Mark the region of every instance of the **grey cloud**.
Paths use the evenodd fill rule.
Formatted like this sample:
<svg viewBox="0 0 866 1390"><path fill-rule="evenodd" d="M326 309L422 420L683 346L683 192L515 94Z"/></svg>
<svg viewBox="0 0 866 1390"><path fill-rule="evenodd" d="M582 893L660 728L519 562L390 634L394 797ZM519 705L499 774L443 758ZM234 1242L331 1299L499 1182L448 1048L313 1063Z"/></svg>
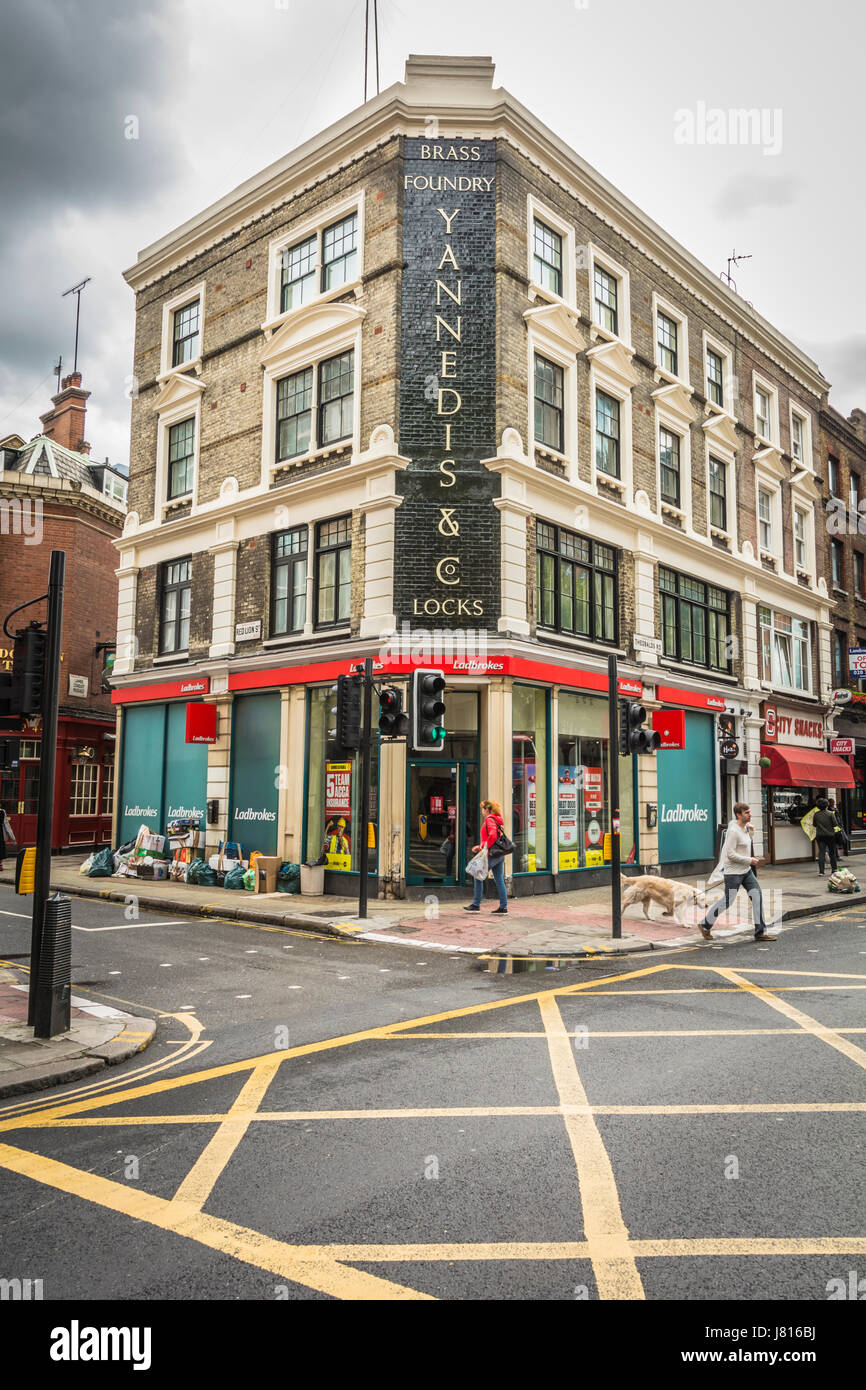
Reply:
<svg viewBox="0 0 866 1390"><path fill-rule="evenodd" d="M753 213L763 208L774 208L790 206L795 203L800 192L805 187L803 179L793 176L773 176L762 170L761 172L745 172L730 179L721 190L714 204L716 215L728 217Z"/></svg>
<svg viewBox="0 0 866 1390"><path fill-rule="evenodd" d="M866 409L866 334L860 333L829 343L806 343L803 348L820 366L824 374L831 381L830 403L841 413L847 417L854 408Z"/></svg>
<svg viewBox="0 0 866 1390"><path fill-rule="evenodd" d="M176 172L177 162L160 108L186 51L184 45L168 46L162 34L165 0L151 0L139 5L108 0L18 0L4 6L1 37L7 58L0 87L0 138L2 142L4 202L30 219L44 206L106 207L134 205ZM125 139L125 119L132 114L139 119L139 139ZM20 217L5 219L8 233Z"/></svg>

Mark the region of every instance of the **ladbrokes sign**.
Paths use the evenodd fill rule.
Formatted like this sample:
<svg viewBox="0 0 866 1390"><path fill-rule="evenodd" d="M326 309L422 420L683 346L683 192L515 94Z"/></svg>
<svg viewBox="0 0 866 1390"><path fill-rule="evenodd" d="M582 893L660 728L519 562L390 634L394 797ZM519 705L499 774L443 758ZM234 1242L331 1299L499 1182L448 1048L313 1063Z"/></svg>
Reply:
<svg viewBox="0 0 866 1390"><path fill-rule="evenodd" d="M404 143L400 452L412 461L396 484L405 499L396 515L395 600L397 616L432 628L470 622L477 627L496 627L499 602L499 514L491 503L498 494L498 479L480 463L495 454L495 142L406 139Z"/></svg>

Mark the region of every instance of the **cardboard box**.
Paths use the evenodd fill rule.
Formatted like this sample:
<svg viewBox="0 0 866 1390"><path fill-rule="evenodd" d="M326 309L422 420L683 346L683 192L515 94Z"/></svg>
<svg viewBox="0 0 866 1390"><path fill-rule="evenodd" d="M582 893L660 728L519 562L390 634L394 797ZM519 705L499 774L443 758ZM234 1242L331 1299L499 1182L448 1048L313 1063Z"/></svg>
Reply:
<svg viewBox="0 0 866 1390"><path fill-rule="evenodd" d="M255 893L273 893L277 891L277 875L283 860L281 856L260 856L256 861L255 868L256 872Z"/></svg>

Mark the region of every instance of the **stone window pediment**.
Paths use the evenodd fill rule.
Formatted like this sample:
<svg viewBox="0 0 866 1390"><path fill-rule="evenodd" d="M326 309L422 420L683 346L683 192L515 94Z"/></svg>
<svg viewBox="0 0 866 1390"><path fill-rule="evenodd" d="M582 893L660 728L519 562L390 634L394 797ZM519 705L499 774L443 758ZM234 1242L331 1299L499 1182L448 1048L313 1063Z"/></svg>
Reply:
<svg viewBox="0 0 866 1390"><path fill-rule="evenodd" d="M677 382L669 381L663 383L655 390L651 394L657 406L662 408L667 414L676 418L686 429L696 417L696 412L691 403L691 391Z"/></svg>
<svg viewBox="0 0 866 1390"><path fill-rule="evenodd" d="M738 444L738 439L735 419L725 412L713 411L702 423L702 427L709 444L732 451L736 451Z"/></svg>
<svg viewBox="0 0 866 1390"><path fill-rule="evenodd" d="M580 316L579 311L567 307L563 304L556 303L537 306L524 312L524 318L527 324L538 337L538 341L549 341L558 345L561 350L575 354L583 350L587 344L578 324Z"/></svg>
<svg viewBox="0 0 866 1390"><path fill-rule="evenodd" d="M265 345L260 355L260 363L267 368L273 368L284 361L307 359L311 360L346 342L354 341L367 312L356 303L314 301L291 313L287 318L262 325L265 341Z"/></svg>
<svg viewBox="0 0 866 1390"><path fill-rule="evenodd" d="M639 379L632 365L633 350L617 339L601 341L587 351L587 358L608 378L614 379L624 390L629 390L637 384Z"/></svg>

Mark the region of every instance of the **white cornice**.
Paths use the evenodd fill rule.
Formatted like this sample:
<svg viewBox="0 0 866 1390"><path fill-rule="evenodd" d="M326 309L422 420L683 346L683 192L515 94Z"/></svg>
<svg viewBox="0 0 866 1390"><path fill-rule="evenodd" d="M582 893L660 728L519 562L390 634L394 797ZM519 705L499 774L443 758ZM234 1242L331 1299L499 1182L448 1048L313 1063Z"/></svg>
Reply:
<svg viewBox="0 0 866 1390"><path fill-rule="evenodd" d="M138 291L367 154L400 135L429 136L429 115L435 111L438 123L437 141L499 138L508 143L602 221L799 382L807 391L820 398L830 387L817 365L696 259L504 89L494 87L491 60L467 66L465 60L448 57L422 68L422 61L410 60L410 81L395 84L251 178L224 197L141 252L135 265L124 272L128 283Z"/></svg>

